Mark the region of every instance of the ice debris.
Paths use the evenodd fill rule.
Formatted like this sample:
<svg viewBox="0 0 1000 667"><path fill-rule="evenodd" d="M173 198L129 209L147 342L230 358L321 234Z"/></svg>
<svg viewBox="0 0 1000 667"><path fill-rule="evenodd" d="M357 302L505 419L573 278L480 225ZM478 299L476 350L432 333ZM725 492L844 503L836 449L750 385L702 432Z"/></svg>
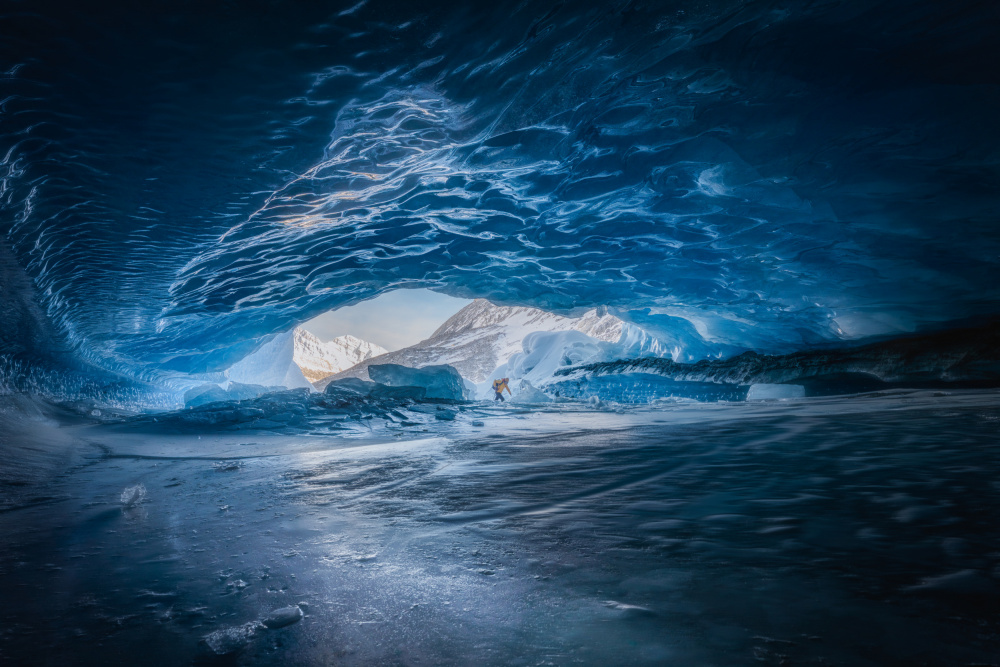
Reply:
<svg viewBox="0 0 1000 667"><path fill-rule="evenodd" d="M304 614L299 604L286 607L271 611L263 620L255 620L240 625L217 630L205 636L204 640L211 650L218 655L224 655L236 652L246 646L255 635L262 630L275 630L295 624L303 618Z"/></svg>
<svg viewBox="0 0 1000 667"><path fill-rule="evenodd" d="M444 409L439 407L435 414L435 419L443 421L454 421L457 415L457 413L453 410Z"/></svg>
<svg viewBox="0 0 1000 667"><path fill-rule="evenodd" d="M260 621L252 621L239 626L220 629L205 636L204 640L211 650L218 655L223 655L232 653L244 647L257 632L265 627Z"/></svg>
<svg viewBox="0 0 1000 667"><path fill-rule="evenodd" d="M129 509L141 504L144 500L146 496L146 489L144 485L140 483L133 486L126 487L122 492L120 496L120 501L124 509Z"/></svg>
<svg viewBox="0 0 1000 667"><path fill-rule="evenodd" d="M298 622L302 619L304 615L302 610L297 604L272 611L263 621L263 625L270 629L276 629L288 626Z"/></svg>

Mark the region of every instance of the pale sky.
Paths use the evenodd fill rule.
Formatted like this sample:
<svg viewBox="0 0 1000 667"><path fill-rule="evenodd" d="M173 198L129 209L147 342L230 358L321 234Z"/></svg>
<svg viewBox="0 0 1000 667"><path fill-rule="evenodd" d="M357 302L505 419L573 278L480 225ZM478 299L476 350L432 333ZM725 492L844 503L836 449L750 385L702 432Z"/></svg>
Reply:
<svg viewBox="0 0 1000 667"><path fill-rule="evenodd" d="M324 341L348 334L379 345L390 351L398 350L424 340L446 320L472 301L456 298L423 289L405 289L388 293L362 303L322 314L300 326Z"/></svg>

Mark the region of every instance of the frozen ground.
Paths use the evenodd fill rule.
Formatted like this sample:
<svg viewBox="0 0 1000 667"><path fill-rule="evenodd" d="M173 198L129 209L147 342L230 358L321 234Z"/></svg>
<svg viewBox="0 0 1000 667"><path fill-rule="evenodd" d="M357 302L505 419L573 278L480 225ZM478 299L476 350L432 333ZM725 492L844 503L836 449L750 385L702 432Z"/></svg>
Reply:
<svg viewBox="0 0 1000 667"><path fill-rule="evenodd" d="M458 412L456 418L322 435L255 432L157 432L155 424L92 424L5 403L0 562L0 664L327 665L417 664L934 665L992 665L1000 654L1000 481L1000 393L981 391L940 393L896 391L854 397L761 403L683 404L619 411L560 406L540 410L483 404Z"/></svg>

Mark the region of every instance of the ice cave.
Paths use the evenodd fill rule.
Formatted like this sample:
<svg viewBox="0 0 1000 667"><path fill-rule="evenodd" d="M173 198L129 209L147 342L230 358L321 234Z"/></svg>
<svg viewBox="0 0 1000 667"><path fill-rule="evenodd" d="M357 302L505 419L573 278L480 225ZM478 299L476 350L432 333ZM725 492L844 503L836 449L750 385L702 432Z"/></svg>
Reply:
<svg viewBox="0 0 1000 667"><path fill-rule="evenodd" d="M5 0L0 18L0 665L843 665L997 665L1000 654L1000 8L977 0L617 0L458 2L447 0L247 0L122 3Z"/></svg>

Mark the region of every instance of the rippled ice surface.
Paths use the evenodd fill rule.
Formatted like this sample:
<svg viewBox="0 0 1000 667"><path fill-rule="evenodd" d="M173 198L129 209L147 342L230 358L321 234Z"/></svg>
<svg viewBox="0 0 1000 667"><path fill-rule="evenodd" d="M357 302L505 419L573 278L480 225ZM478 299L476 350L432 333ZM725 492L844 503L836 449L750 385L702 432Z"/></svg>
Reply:
<svg viewBox="0 0 1000 667"><path fill-rule="evenodd" d="M512 664L833 665L989 664L1000 654L1000 543L998 470L1000 397L996 392L899 392L861 397L764 404L685 405L625 412L547 412L477 407L416 434L373 432L366 437L152 434L128 425L63 428L79 440L51 482L21 487L21 501L0 514L0 662L7 664L106 664L140 659L153 664ZM146 491L141 502L124 503L122 492L141 483Z"/></svg>

